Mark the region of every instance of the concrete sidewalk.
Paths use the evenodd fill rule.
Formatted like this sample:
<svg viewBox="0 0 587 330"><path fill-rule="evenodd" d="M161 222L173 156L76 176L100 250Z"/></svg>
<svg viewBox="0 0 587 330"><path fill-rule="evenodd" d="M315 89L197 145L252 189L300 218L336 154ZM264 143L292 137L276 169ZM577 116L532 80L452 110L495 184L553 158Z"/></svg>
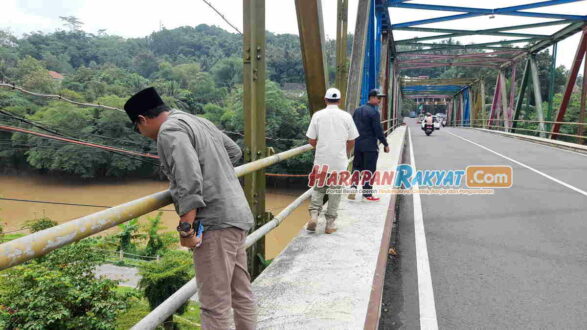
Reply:
<svg viewBox="0 0 587 330"><path fill-rule="evenodd" d="M365 322L378 258L391 195L384 194L379 202L349 201L344 197L341 203L336 224L339 231L330 235L324 234L325 218L321 215L316 233L310 233L303 229L288 246L254 282L253 286L258 302L258 328L299 329L363 329ZM395 170L403 148L406 128L401 126L387 138L392 151L387 154L380 151L378 170Z"/></svg>

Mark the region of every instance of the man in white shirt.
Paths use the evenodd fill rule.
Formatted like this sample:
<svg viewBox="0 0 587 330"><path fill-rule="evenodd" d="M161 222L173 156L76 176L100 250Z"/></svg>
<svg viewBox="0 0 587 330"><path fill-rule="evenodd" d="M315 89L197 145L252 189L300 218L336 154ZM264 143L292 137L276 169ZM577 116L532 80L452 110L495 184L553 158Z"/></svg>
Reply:
<svg viewBox="0 0 587 330"><path fill-rule="evenodd" d="M341 94L339 90L335 88L331 88L327 90L325 97L326 108L316 112L313 115L306 135L309 139L309 143L316 148L315 155L314 166L321 168L326 164L328 167L328 173L343 171L347 169L348 163L348 154L354 147L354 141L359 135L354 122L350 114L338 107L340 102ZM320 187L314 186L311 201L309 208L311 218L306 227L308 231L315 231L319 214L322 209L324 195L326 194L328 188L334 189L341 188L336 186L327 187L327 186ZM327 210L325 214L326 222L326 226L325 233L330 234L336 231L334 224L337 216L337 211L341 197L340 191L339 193L328 194L328 203Z"/></svg>

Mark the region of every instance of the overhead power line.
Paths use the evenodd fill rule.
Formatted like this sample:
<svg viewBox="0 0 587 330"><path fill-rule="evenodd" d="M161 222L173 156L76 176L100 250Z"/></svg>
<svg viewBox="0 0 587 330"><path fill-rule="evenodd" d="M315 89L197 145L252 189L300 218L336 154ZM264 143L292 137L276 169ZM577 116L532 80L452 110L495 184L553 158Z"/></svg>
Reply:
<svg viewBox="0 0 587 330"><path fill-rule="evenodd" d="M14 90L16 90L21 92L32 96L41 97L58 100L73 104L78 106L85 107L99 108L104 109L120 111L125 112L122 109L114 107L98 104L84 103L71 100L64 97L60 95L50 94L46 94L33 92L26 90L23 88L10 83L0 82L0 87L7 88Z"/></svg>
<svg viewBox="0 0 587 330"><path fill-rule="evenodd" d="M122 109L114 107L104 105L87 103L82 103L70 100L59 95L45 94L34 92L29 91L23 88L10 83L0 82L0 87L8 88L17 91L21 92L28 95L58 100L84 107L92 107L113 110L124 112ZM302 139L282 138L266 137L267 140L280 141L306 141ZM240 132L221 130L223 132L229 134L235 134L244 137L244 134ZM22 121L24 120L21 118L14 118ZM42 129L47 130L47 129L36 126ZM30 123L33 125L37 125L39 124L34 124ZM1 112L5 114L7 112Z"/></svg>
<svg viewBox="0 0 587 330"><path fill-rule="evenodd" d="M141 153L127 150L119 148L86 142L84 141L71 139L58 136L41 133L15 127L0 125L0 130L29 134L38 136L44 138L56 140L64 142L82 145L101 149L109 151L117 152L137 156L149 158L154 159L159 159L159 156L151 154Z"/></svg>
<svg viewBox="0 0 587 330"><path fill-rule="evenodd" d="M217 13L224 21L240 34L242 35L242 32L230 22L226 18L223 14L214 7L210 2L206 0L201 0L205 3Z"/></svg>
<svg viewBox="0 0 587 330"><path fill-rule="evenodd" d="M57 205L76 206L83 207L104 208L111 208L112 206L97 205L91 204L84 204L72 203L60 202L48 201L32 200L24 199L6 198L0 197L0 200L8 201L21 202L33 203L48 204ZM164 209L159 209L159 211L171 212L175 212L174 210Z"/></svg>

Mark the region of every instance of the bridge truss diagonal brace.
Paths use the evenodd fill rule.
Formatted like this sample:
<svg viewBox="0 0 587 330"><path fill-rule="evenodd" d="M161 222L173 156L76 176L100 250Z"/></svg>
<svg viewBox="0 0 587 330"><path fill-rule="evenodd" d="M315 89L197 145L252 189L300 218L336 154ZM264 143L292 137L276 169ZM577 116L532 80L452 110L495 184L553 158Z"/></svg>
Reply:
<svg viewBox="0 0 587 330"><path fill-rule="evenodd" d="M583 29L581 38L579 43L577 47L576 53L572 64L561 103L556 119L556 123L553 125L551 133L551 139L557 139L558 135L554 133L559 133L561 124L560 122L564 121L564 116L568 107L573 89L575 85L577 76L582 62L587 50L587 25Z"/></svg>
<svg viewBox="0 0 587 330"><path fill-rule="evenodd" d="M534 93L535 106L538 123L538 128L540 137L545 137L545 131L544 114L542 106L542 99L541 92L540 83L536 61L535 56L531 54L529 61L530 61L530 65L532 80L532 82Z"/></svg>
<svg viewBox="0 0 587 330"><path fill-rule="evenodd" d="M307 93L311 112L313 113L325 107L324 98L327 86L329 85L325 50L325 41L321 0L297 0L295 1L303 63L306 80Z"/></svg>
<svg viewBox="0 0 587 330"><path fill-rule="evenodd" d="M367 39L371 2L376 0L359 0L358 5L356 24L351 57L351 61L346 96L347 100L345 105L345 109L352 114L359 105L361 94L364 62Z"/></svg>
<svg viewBox="0 0 587 330"><path fill-rule="evenodd" d="M524 72L515 107L513 117L512 127L512 131L514 134L521 111L528 84L529 78L531 74L530 63L529 57L526 61Z"/></svg>

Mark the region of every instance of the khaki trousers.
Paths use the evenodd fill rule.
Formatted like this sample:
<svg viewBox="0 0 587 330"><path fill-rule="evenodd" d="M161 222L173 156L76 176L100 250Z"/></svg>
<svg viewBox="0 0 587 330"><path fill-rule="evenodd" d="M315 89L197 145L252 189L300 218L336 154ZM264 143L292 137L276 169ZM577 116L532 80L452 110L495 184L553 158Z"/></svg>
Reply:
<svg viewBox="0 0 587 330"><path fill-rule="evenodd" d="M256 305L250 282L250 276L247 270L247 259L245 247L246 231L234 227L204 232L203 241L200 247L194 250L194 260L200 305L202 330L220 330L229 329L231 325L230 318L230 310L232 307L234 314L234 323L237 330L247 330L256 328Z"/></svg>
<svg viewBox="0 0 587 330"><path fill-rule="evenodd" d="M311 215L315 211L317 215L322 211L323 205L323 200L324 196L329 188L334 189L339 189L343 187L339 186L335 186L327 187L328 186L319 187L315 186L313 189L309 209ZM328 202L327 209L325 213L325 217L327 222L327 227L332 227L335 220L336 220L338 213L337 213L341 199L342 195L338 193L334 194L328 194Z"/></svg>

